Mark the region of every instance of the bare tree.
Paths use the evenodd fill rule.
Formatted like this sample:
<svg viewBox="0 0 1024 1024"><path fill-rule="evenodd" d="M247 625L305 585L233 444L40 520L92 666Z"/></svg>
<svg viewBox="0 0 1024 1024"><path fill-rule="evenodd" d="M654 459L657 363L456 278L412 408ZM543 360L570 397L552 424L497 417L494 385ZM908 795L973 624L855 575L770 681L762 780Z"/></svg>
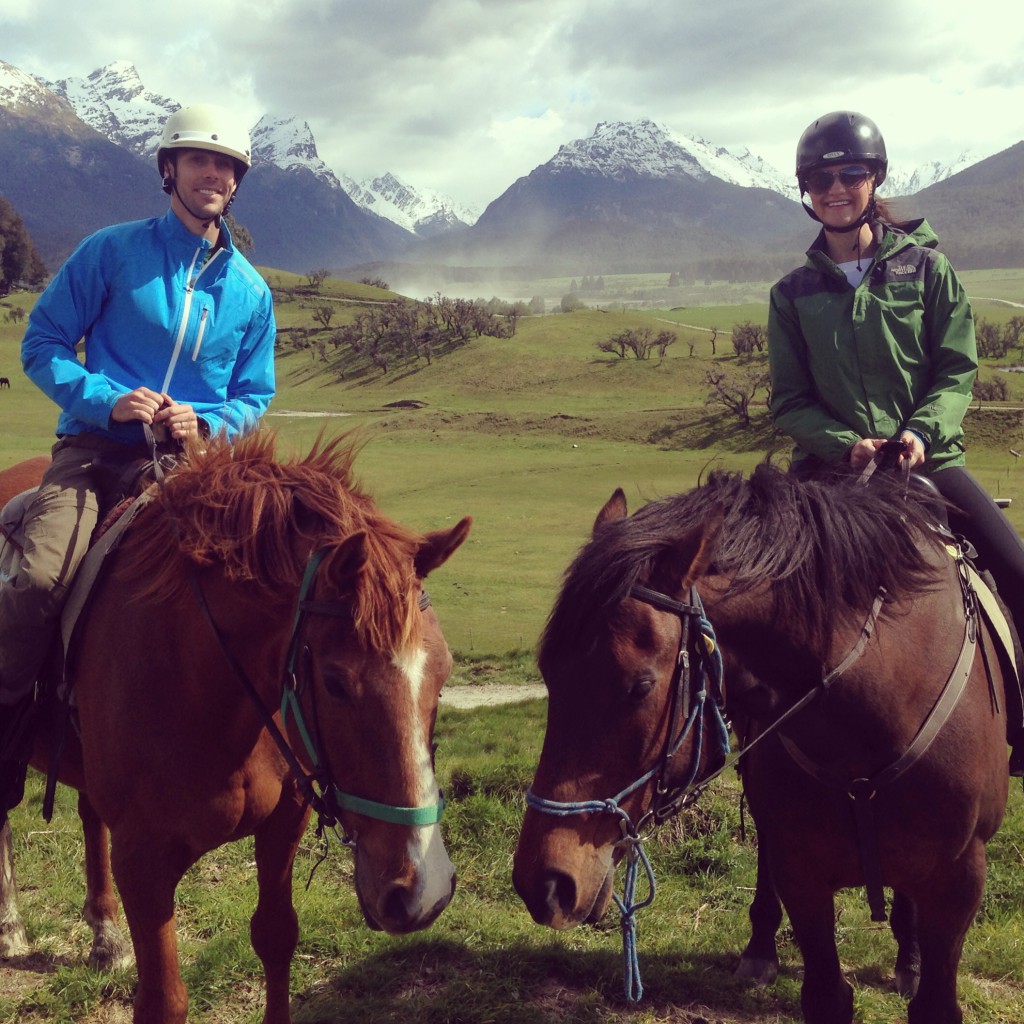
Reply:
<svg viewBox="0 0 1024 1024"><path fill-rule="evenodd" d="M977 349L979 355L986 358L1000 358L1006 355L1009 350L1010 344L1008 337L998 325L979 316L975 322L975 330Z"/></svg>
<svg viewBox="0 0 1024 1024"><path fill-rule="evenodd" d="M750 359L755 352L763 352L767 344L767 330L765 326L748 321L741 324L734 325L732 332L732 342L736 353L739 359Z"/></svg>
<svg viewBox="0 0 1024 1024"><path fill-rule="evenodd" d="M972 386L972 397L977 400L979 407L983 401L1006 401L1009 397L1009 389L1006 379L997 378L982 380L977 377Z"/></svg>
<svg viewBox="0 0 1024 1024"><path fill-rule="evenodd" d="M324 281L331 275L331 271L327 268L317 268L308 271L306 275L309 286L313 289L319 291Z"/></svg>
<svg viewBox="0 0 1024 1024"><path fill-rule="evenodd" d="M657 349L660 359L665 357L667 348L673 344L678 340L678 336L674 331L666 330L662 330L654 340L653 345Z"/></svg>
<svg viewBox="0 0 1024 1024"><path fill-rule="evenodd" d="M595 344L599 351L615 354L621 359L625 358L627 349L624 332L598 342Z"/></svg>
<svg viewBox="0 0 1024 1024"><path fill-rule="evenodd" d="M706 407L718 407L737 417L745 429L751 426L751 405L758 391L770 385L767 371L748 368L743 374L731 375L723 370L716 368L706 371L704 381L711 389L705 401Z"/></svg>
<svg viewBox="0 0 1024 1024"><path fill-rule="evenodd" d="M313 308L311 315L316 322L321 324L323 328L330 329L330 324L335 312L335 307L330 304L322 304Z"/></svg>

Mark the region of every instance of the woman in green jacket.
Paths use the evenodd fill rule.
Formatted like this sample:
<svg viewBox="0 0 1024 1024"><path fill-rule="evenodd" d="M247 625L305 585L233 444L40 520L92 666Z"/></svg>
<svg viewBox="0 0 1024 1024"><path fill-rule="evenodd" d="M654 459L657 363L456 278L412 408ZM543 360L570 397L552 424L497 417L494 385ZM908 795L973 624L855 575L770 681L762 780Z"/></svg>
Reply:
<svg viewBox="0 0 1024 1024"><path fill-rule="evenodd" d="M874 192L887 176L886 144L873 120L853 111L838 111L819 118L804 131L797 148L796 172L801 195L809 195L808 214L823 226L804 263L772 288L769 317L769 361L773 421L794 440L792 471L805 477L842 463L862 470L887 440L902 439L908 468L927 475L956 509L950 516L952 529L969 537L993 575L1016 623L1024 626L1024 545L1004 514L966 468L962 419L969 406L977 362L973 319L968 299L948 260L935 248L938 240L925 221L897 224ZM1024 775L1024 731L1019 724L1010 727L1011 771ZM1011 721L1020 722L1022 710L1009 708ZM1008 696L1019 704L1020 692Z"/></svg>

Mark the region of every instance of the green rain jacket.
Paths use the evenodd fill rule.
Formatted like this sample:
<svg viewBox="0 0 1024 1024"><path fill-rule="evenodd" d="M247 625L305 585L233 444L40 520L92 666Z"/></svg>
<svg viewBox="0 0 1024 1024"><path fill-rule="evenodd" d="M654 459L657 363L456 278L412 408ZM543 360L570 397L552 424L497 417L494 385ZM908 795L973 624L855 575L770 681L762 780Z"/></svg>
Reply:
<svg viewBox="0 0 1024 1024"><path fill-rule="evenodd" d="M771 291L768 336L772 415L778 428L795 440L794 461L814 457L833 464L845 458L851 445L863 438L892 438L908 428L918 434L926 444L926 472L965 464L962 420L969 406L978 363L973 318L967 297L948 260L935 249L938 239L924 220L906 225L908 231L888 227L862 283L854 289L826 253L823 232L807 254L807 262L778 282Z"/></svg>

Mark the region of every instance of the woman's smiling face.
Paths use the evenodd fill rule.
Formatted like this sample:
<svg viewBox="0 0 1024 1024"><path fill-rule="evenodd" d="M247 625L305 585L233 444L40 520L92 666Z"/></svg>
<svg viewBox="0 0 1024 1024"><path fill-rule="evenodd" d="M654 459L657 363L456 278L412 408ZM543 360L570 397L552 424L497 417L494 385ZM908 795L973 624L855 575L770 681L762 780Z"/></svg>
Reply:
<svg viewBox="0 0 1024 1024"><path fill-rule="evenodd" d="M874 190L874 171L860 163L837 163L826 165L808 174L805 180L812 208L825 227L842 228L854 223L864 214ZM831 183L822 190L826 176L831 176ZM814 182L814 175L821 175L821 182Z"/></svg>

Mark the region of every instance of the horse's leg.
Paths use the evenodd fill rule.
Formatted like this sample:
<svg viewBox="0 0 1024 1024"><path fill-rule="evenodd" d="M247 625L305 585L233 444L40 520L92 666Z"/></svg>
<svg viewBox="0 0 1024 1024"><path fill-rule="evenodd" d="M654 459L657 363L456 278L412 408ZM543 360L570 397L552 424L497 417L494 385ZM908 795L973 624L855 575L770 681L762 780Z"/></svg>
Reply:
<svg viewBox="0 0 1024 1024"><path fill-rule="evenodd" d="M895 976L896 988L899 994L909 999L916 995L919 985L921 969L921 954L918 934L917 911L913 900L900 891L894 891L890 922L892 932L897 943L897 957L895 967Z"/></svg>
<svg viewBox="0 0 1024 1024"><path fill-rule="evenodd" d="M298 919L292 901L292 874L294 858L308 819L308 810L284 797L274 812L255 832L254 845L258 884L258 903L251 920L250 931L252 945L264 966L266 995L265 1024L290 1024L290 990L291 962L299 937Z"/></svg>
<svg viewBox="0 0 1024 1024"><path fill-rule="evenodd" d="M977 838L949 872L940 878L932 878L917 896L918 928L921 956L921 972L918 992L908 1006L908 1024L962 1024L963 1016L957 1000L957 977L964 939L981 903L986 871L985 845Z"/></svg>
<svg viewBox="0 0 1024 1024"><path fill-rule="evenodd" d="M767 860L766 845L763 836L759 835L756 889L749 911L751 926L751 936L734 975L739 979L761 985L771 984L777 976L779 964L776 943L776 937L782 918L782 908L772 880Z"/></svg>
<svg viewBox="0 0 1024 1024"><path fill-rule="evenodd" d="M112 835L111 855L113 868L134 948L138 979L133 1014L134 1024L185 1024L188 1006L188 994L180 974L175 927L174 898L178 883L195 858L179 847L154 841L152 837L141 835L129 825L123 837L119 831Z"/></svg>
<svg viewBox="0 0 1024 1024"><path fill-rule="evenodd" d="M108 831L85 795L79 793L78 809L83 831L85 855L86 899L83 908L83 917L92 930L93 940L88 962L89 966L98 970L112 969L125 963L131 957L128 943L117 924L118 904L111 877Z"/></svg>
<svg viewBox="0 0 1024 1024"><path fill-rule="evenodd" d="M842 974L835 939L835 909L833 893L822 890L808 891L798 879L792 887L784 888L779 879L779 887L804 963L804 979L801 991L801 1004L806 1024L853 1024L853 991Z"/></svg>
<svg viewBox="0 0 1024 1024"><path fill-rule="evenodd" d="M26 954L29 950L26 932L17 905L17 891L13 861L12 836L9 821L4 814L0 828L0 958L7 958Z"/></svg>

